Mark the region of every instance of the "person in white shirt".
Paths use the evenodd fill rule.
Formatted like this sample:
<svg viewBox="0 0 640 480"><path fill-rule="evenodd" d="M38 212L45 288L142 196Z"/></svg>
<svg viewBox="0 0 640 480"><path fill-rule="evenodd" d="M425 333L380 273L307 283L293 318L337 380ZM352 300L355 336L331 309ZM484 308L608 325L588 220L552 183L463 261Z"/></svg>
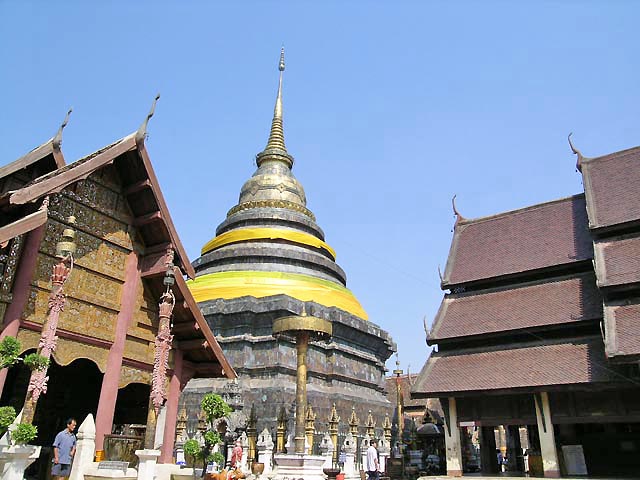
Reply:
<svg viewBox="0 0 640 480"><path fill-rule="evenodd" d="M368 480L379 480L379 469L378 456L377 445L378 443L376 439L370 441L370 445L367 450L366 461L366 468L368 476Z"/></svg>

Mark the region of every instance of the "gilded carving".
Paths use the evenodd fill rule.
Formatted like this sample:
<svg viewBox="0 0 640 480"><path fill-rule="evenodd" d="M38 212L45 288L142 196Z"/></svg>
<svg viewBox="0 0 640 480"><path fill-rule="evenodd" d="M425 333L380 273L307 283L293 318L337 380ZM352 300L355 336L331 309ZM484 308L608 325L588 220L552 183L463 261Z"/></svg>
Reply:
<svg viewBox="0 0 640 480"><path fill-rule="evenodd" d="M122 388L132 383L140 383L150 385L151 383L151 372L145 371L140 370L126 365L123 365L121 369L119 384L119 388Z"/></svg>
<svg viewBox="0 0 640 480"><path fill-rule="evenodd" d="M106 372L107 359L109 351L108 349L82 343L63 338L59 338L57 347L53 355L56 362L60 365L67 365L79 358L84 358L94 362L102 373ZM22 353L28 350L37 348L40 340L40 333L33 331L24 329L20 329L17 336L22 346Z"/></svg>
<svg viewBox="0 0 640 480"><path fill-rule="evenodd" d="M0 255L0 268L1 272L0 281L0 300L5 301L11 301L11 292L13 284L14 274L15 276L19 256L22 249L24 236L20 235L12 239L8 248L4 250L2 255Z"/></svg>
<svg viewBox="0 0 640 480"><path fill-rule="evenodd" d="M315 217L312 212L302 205L286 200L259 200L257 201L248 201L237 205L228 211L227 216L228 217L240 211L256 208L284 208L302 213L315 221Z"/></svg>
<svg viewBox="0 0 640 480"><path fill-rule="evenodd" d="M96 271L104 275L124 281L124 267L128 251L120 247L109 244L98 238L85 232L79 231L76 238L77 250L74 256L75 264L90 270ZM49 220L47 224L43 243L41 245L41 251L52 256L55 256L55 245L57 240L61 235L65 225L55 220Z"/></svg>
<svg viewBox="0 0 640 480"><path fill-rule="evenodd" d="M84 302L68 295L65 309L60 315L59 329L85 334L90 331L91 336L105 340L114 341L114 328L117 318L117 312ZM38 288L32 288L21 319L42 324L47 315L49 296L49 291ZM74 270L74 275L78 272Z"/></svg>
<svg viewBox="0 0 640 480"><path fill-rule="evenodd" d="M89 232L95 236L127 249L131 250L133 247L131 239L128 233L128 222L120 221L104 214L71 198L77 196L65 189L64 194L56 194L51 196L49 211L50 217L63 222L69 216L73 214L76 218L78 230L82 231Z"/></svg>
<svg viewBox="0 0 640 480"><path fill-rule="evenodd" d="M149 342L145 339L138 338L127 334L125 342L124 356L153 366L154 354L154 341Z"/></svg>
<svg viewBox="0 0 640 480"><path fill-rule="evenodd" d="M93 303L102 307L113 310L119 310L122 285L119 281L102 276L78 266L74 269L74 274L70 279L66 289L70 297L89 303ZM43 254L39 254L34 281L34 285L42 289L48 289L50 285L48 275L55 262L56 259Z"/></svg>
<svg viewBox="0 0 640 480"><path fill-rule="evenodd" d="M128 334L145 340L152 343L155 339L155 335L158 330L158 322L157 313L146 310L136 310L133 315L133 320L128 330Z"/></svg>
<svg viewBox="0 0 640 480"><path fill-rule="evenodd" d="M31 349L36 349L39 343L40 339L40 334L34 331L23 329L19 329L17 337L21 344L21 353Z"/></svg>
<svg viewBox="0 0 640 480"><path fill-rule="evenodd" d="M106 371L107 361L109 350L97 346L81 343L67 339L59 338L57 347L53 355L56 362L60 365L67 365L80 358L88 359L95 363L99 370L103 373Z"/></svg>

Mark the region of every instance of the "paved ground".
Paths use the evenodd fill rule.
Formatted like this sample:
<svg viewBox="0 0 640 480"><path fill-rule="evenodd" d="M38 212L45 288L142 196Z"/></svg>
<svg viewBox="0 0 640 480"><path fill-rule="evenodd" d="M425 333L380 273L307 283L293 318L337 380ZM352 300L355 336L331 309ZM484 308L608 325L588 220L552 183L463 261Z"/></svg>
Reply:
<svg viewBox="0 0 640 480"><path fill-rule="evenodd" d="M541 477L531 477L520 474L505 474L497 476L484 476L480 474L466 474L462 477L451 477L444 475L418 477L418 480L451 480L456 479L458 480L468 478L475 480L503 480L506 478L543 478ZM590 476L570 477L562 477L562 480L596 480L594 479L603 480L640 480L640 472L639 476L629 477L630 476L622 477L594 477Z"/></svg>

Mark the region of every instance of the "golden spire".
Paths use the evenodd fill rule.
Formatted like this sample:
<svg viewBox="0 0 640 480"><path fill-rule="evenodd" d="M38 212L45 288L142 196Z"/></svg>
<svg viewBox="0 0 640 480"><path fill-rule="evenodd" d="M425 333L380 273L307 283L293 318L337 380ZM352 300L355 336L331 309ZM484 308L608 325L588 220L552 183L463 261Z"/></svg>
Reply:
<svg viewBox="0 0 640 480"><path fill-rule="evenodd" d="M256 162L259 167L265 160L278 160L283 161L291 168L293 164L293 158L288 154L285 144L283 126L282 86L283 82L283 71L285 70L284 49L282 46L279 63L279 84L269 138L265 149L257 155Z"/></svg>

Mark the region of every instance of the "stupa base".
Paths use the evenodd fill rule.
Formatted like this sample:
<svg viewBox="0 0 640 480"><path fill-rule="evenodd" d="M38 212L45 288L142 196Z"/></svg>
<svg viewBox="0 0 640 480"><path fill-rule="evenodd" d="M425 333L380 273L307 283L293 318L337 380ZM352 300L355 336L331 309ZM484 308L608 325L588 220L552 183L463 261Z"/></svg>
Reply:
<svg viewBox="0 0 640 480"><path fill-rule="evenodd" d="M323 472L323 467L326 459L322 456L292 453L294 454L278 454L274 456L274 461L276 468L273 473L273 477L277 480L297 480L301 479L306 480L325 480L326 476Z"/></svg>

